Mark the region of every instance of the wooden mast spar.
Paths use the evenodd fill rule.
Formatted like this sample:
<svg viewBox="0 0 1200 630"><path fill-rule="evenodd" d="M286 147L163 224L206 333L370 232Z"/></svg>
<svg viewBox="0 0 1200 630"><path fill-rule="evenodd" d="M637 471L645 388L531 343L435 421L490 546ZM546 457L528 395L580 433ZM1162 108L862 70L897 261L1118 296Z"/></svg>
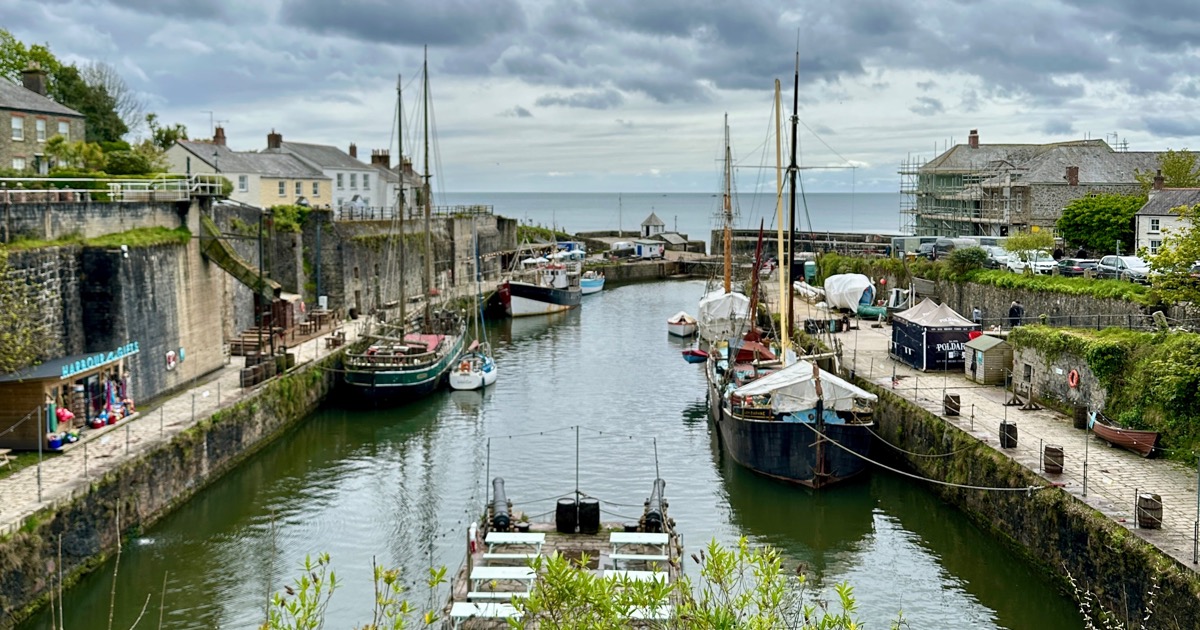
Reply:
<svg viewBox="0 0 1200 630"><path fill-rule="evenodd" d="M729 137L728 114L726 113L724 129L725 151L724 159L725 183L723 199L724 225L723 241L724 257L724 282L723 286L725 294L731 293L732 247L732 237L731 226L732 220L731 187L732 170Z"/></svg>

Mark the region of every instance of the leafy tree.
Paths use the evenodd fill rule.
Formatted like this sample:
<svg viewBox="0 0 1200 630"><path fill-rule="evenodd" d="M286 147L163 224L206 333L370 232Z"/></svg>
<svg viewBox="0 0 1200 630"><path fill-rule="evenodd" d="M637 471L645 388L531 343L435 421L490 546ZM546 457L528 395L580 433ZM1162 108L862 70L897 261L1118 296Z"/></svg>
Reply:
<svg viewBox="0 0 1200 630"><path fill-rule="evenodd" d="M961 277L970 271L982 268L986 265L988 258L987 252L980 247L968 247L953 249L948 258L948 264L951 274L957 277Z"/></svg>
<svg viewBox="0 0 1200 630"><path fill-rule="evenodd" d="M121 175L144 174L152 172L152 166L149 157L143 153L131 151L113 151L105 154L106 161L105 172L111 175Z"/></svg>
<svg viewBox="0 0 1200 630"><path fill-rule="evenodd" d="M85 116L86 138L88 142L117 142L129 130L116 111L116 99L110 95L105 87L101 85L92 86L86 82L75 65L62 66L53 74L54 80L51 87L51 96L58 102L79 112Z"/></svg>
<svg viewBox="0 0 1200 630"><path fill-rule="evenodd" d="M70 142L58 134L47 141L45 149L46 154L54 158L56 163L55 169L82 169L90 171L104 171L107 163L106 155L99 144L80 141Z"/></svg>
<svg viewBox="0 0 1200 630"><path fill-rule="evenodd" d="M1034 232L1021 232L1008 236L1004 243L1004 248L1024 262L1028 262L1032 253L1041 250L1049 251L1053 246L1054 241L1052 235L1048 232L1042 231Z"/></svg>
<svg viewBox="0 0 1200 630"><path fill-rule="evenodd" d="M1196 304L1200 304L1200 279L1191 275L1191 268L1200 261L1200 205L1191 207L1182 206L1173 210L1183 221L1184 225L1179 228L1166 230L1162 244L1157 254L1149 257L1148 261L1155 274L1150 275L1154 290L1166 300Z"/></svg>
<svg viewBox="0 0 1200 630"><path fill-rule="evenodd" d="M32 288L24 280L17 278L9 267L7 250L0 245L0 349L0 374L12 373L35 363L40 357L48 330L38 311Z"/></svg>
<svg viewBox="0 0 1200 630"><path fill-rule="evenodd" d="M36 44L28 47L23 43L15 39L10 32L0 27L0 75L20 85L23 81L21 72L29 66L31 62L35 62L52 77L61 65L57 58L52 54L47 46Z"/></svg>
<svg viewBox="0 0 1200 630"><path fill-rule="evenodd" d="M1145 195L1100 194L1075 199L1067 205L1057 223L1059 233L1067 243L1095 252L1113 251L1117 243L1121 243L1121 251L1133 251L1135 238L1134 215L1146 202Z"/></svg>
<svg viewBox="0 0 1200 630"><path fill-rule="evenodd" d="M103 88L103 92L111 97L115 114L125 126L128 132L137 131L143 122L143 113L145 109L145 102L137 93L133 91L114 67L106 63L98 61L93 61L79 68L80 74L86 84L93 89Z"/></svg>
<svg viewBox="0 0 1200 630"><path fill-rule="evenodd" d="M153 113L148 113L145 117L145 121L151 133L151 142L156 146L163 151L170 149L178 140L188 140L187 127L180 123L169 126L165 125L159 123L157 114Z"/></svg>
<svg viewBox="0 0 1200 630"><path fill-rule="evenodd" d="M1197 164L1198 155L1185 149L1178 151L1169 149L1158 157L1159 170L1164 178L1164 186L1172 188L1187 188L1200 187L1200 168ZM1143 192L1148 192L1152 187L1156 172L1136 170L1135 177L1142 187Z"/></svg>

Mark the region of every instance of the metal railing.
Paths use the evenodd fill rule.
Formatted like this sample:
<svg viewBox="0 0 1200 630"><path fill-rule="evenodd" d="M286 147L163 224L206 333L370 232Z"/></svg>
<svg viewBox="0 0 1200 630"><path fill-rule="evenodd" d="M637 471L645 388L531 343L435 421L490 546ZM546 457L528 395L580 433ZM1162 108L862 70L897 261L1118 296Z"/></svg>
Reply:
<svg viewBox="0 0 1200 630"><path fill-rule="evenodd" d="M65 203L113 201L121 202L170 201L186 201L193 197L206 196L221 196L224 178L215 174L161 174L149 179L117 178L64 178L40 177L0 178L0 203L18 204L25 203Z"/></svg>
<svg viewBox="0 0 1200 630"><path fill-rule="evenodd" d="M334 209L334 220L341 221L365 221L394 220L400 216L396 206L356 206L348 204ZM480 205L448 205L432 206L431 215L436 217L443 218L466 216L489 216L493 214L494 208L490 205ZM423 218L424 214L424 206L406 206L404 216L405 220L413 220Z"/></svg>

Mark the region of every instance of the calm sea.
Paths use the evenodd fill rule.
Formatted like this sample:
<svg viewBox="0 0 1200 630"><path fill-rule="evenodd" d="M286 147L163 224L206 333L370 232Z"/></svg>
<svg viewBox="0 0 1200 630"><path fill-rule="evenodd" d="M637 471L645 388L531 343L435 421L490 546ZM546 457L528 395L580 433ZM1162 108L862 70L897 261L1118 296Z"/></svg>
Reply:
<svg viewBox="0 0 1200 630"><path fill-rule="evenodd" d="M666 230L687 234L692 239L709 241L710 230L720 227L721 196L704 193L445 193L435 198L435 203L448 205L469 204L492 204L496 213L531 225L554 226L572 233L601 230L636 230L652 211L666 224ZM900 226L899 193L814 193L797 200L796 230L809 230L809 220L804 217L806 204L813 231L852 232L898 234ZM735 228L757 228L761 219L768 229L776 227L775 194L741 194L736 197Z"/></svg>

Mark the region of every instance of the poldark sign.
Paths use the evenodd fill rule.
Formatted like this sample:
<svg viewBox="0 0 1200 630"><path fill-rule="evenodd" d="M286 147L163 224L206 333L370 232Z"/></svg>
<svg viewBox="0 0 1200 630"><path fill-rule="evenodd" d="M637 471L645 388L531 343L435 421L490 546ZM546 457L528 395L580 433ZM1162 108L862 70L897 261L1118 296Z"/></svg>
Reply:
<svg viewBox="0 0 1200 630"><path fill-rule="evenodd" d="M73 375L95 368L139 352L138 341L133 341L107 353L101 352L65 365L61 368L61 378L67 378Z"/></svg>

